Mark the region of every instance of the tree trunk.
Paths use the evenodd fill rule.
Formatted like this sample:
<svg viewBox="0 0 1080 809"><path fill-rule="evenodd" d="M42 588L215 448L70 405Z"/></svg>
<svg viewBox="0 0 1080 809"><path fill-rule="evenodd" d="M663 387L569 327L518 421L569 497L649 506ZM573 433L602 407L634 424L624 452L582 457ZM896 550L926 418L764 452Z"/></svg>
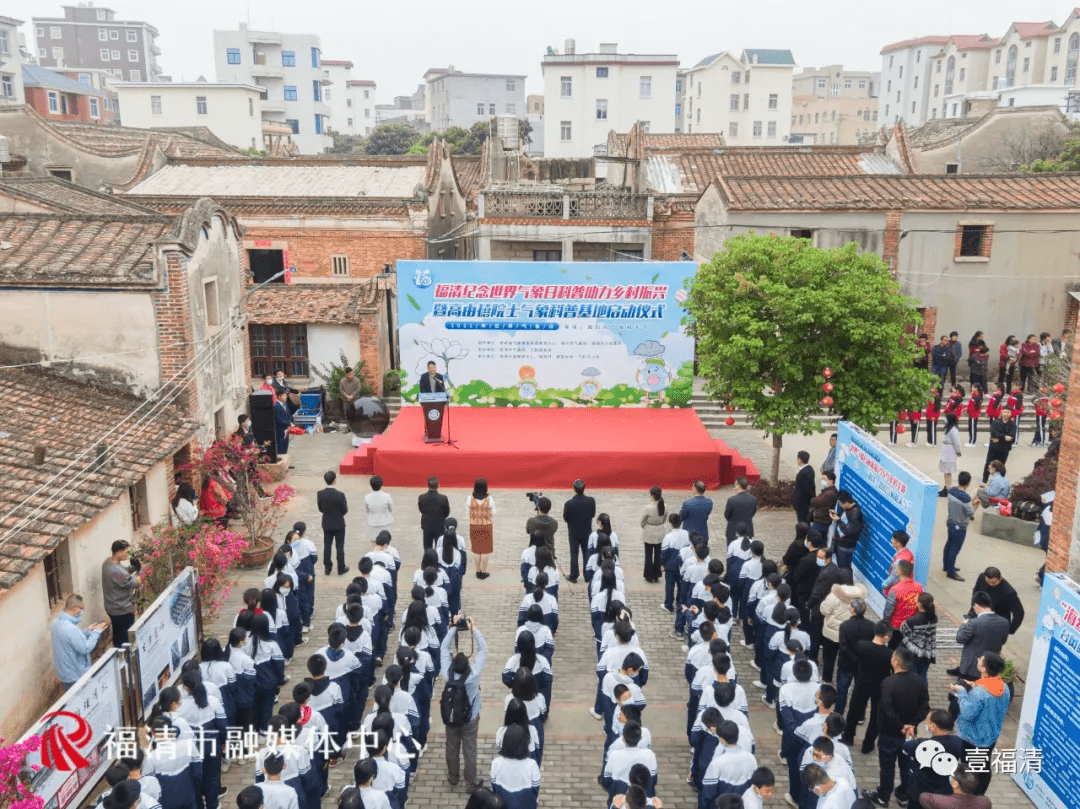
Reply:
<svg viewBox="0 0 1080 809"><path fill-rule="evenodd" d="M780 455L783 443L783 434L774 433L772 436L772 442L773 452L769 476L769 481L772 486L777 486L779 477Z"/></svg>

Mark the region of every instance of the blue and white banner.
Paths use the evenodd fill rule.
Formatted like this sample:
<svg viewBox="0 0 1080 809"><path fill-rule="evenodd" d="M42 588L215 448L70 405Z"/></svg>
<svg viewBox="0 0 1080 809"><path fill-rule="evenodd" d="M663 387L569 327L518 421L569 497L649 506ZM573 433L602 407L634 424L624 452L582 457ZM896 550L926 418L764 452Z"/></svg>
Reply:
<svg viewBox="0 0 1080 809"><path fill-rule="evenodd" d="M934 481L901 459L869 434L846 420L838 423L837 460L838 488L849 491L861 508L866 523L853 560L854 581L867 585L867 602L880 616L886 601L881 589L895 552L891 545L891 536L895 530L905 530L912 537L907 547L914 555L915 579L925 586L929 572L938 490Z"/></svg>
<svg viewBox="0 0 1080 809"><path fill-rule="evenodd" d="M1044 579L1042 595L1029 664L1016 744L1014 778L1039 809L1076 809L1080 804L1080 714L1077 710L1077 696L1080 692L1080 587L1065 575L1047 573Z"/></svg>
<svg viewBox="0 0 1080 809"><path fill-rule="evenodd" d="M432 359L447 381L452 401L458 405L538 407L688 407L693 387L693 339L686 333L685 281L697 271L692 262L569 262L398 261L399 336L402 367L409 375L401 387L406 400L415 400L421 376Z"/></svg>

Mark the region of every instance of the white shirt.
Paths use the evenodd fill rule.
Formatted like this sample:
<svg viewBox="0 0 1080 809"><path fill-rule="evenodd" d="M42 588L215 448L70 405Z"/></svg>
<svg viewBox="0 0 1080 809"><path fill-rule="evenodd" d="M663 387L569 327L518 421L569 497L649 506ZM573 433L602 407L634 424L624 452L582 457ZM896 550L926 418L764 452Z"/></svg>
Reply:
<svg viewBox="0 0 1080 809"><path fill-rule="evenodd" d="M178 527L192 525L198 518L199 514L197 505L187 499L181 498L179 502L175 508L171 510L171 522L174 527Z"/></svg>
<svg viewBox="0 0 1080 809"><path fill-rule="evenodd" d="M365 507L367 514L367 524L371 527L383 528L393 524L393 506L391 494L381 490L369 492L365 497Z"/></svg>

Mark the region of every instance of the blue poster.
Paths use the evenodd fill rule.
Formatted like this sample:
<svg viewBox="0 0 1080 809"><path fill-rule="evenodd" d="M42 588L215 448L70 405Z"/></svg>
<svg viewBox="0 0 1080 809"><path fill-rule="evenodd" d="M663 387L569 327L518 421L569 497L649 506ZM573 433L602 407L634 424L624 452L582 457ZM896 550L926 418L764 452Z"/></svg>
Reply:
<svg viewBox="0 0 1080 809"><path fill-rule="evenodd" d="M693 262L566 262L398 261L397 266L401 366L408 375L401 388L405 400L415 400L428 362L435 361L437 372L445 376L451 399L458 405L509 407L689 407L693 388L693 338L686 332L685 281L697 271Z"/></svg>
<svg viewBox="0 0 1080 809"><path fill-rule="evenodd" d="M880 584L886 579L894 553L890 539L895 530L905 530L912 537L907 548L913 552L915 564L915 579L925 586L929 572L938 490L934 481L908 464L866 432L847 421L840 421L837 430L837 488L848 490L860 506L864 517L865 527L855 553L853 564L855 581L863 583L868 591L867 603L880 615L886 603Z"/></svg>
<svg viewBox="0 0 1080 809"><path fill-rule="evenodd" d="M1080 588L1065 575L1046 573L1019 722L1013 777L1036 806L1046 809L1074 809L1080 805L1080 712L1076 698L1080 690Z"/></svg>

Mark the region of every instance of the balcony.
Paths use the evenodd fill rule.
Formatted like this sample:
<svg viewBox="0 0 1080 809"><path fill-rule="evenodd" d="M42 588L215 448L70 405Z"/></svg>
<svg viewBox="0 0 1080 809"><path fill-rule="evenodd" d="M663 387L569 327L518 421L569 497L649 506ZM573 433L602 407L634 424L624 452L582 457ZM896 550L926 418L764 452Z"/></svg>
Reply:
<svg viewBox="0 0 1080 809"><path fill-rule="evenodd" d="M253 77L257 77L276 78L283 79L284 75L283 67L279 65L266 64L264 59L263 63L256 62L251 69L251 73Z"/></svg>
<svg viewBox="0 0 1080 809"><path fill-rule="evenodd" d="M261 108L264 113L285 113L286 109L286 103L282 100L263 100L261 103Z"/></svg>
<svg viewBox="0 0 1080 809"><path fill-rule="evenodd" d="M568 193L544 191L515 191L488 191L481 195L481 218L503 219L618 220L651 220L651 196L644 194L605 192L572 192Z"/></svg>
<svg viewBox="0 0 1080 809"><path fill-rule="evenodd" d="M281 45L282 38L280 33L269 32L247 31L249 43L261 43Z"/></svg>

